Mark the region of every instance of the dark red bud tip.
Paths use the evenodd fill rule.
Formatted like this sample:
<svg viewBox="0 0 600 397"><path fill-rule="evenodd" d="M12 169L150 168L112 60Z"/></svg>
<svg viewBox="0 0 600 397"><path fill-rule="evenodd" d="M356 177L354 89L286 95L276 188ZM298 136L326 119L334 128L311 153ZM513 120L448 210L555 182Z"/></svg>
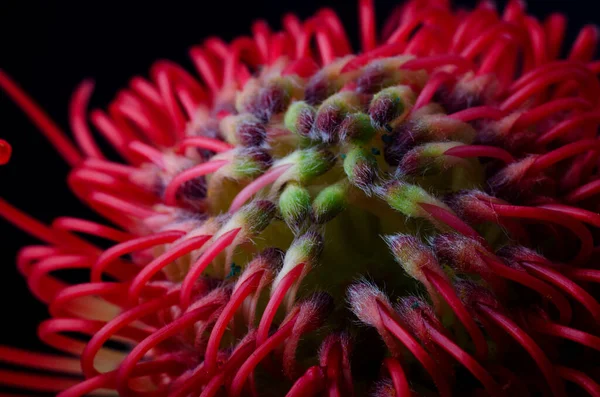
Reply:
<svg viewBox="0 0 600 397"><path fill-rule="evenodd" d="M263 143L265 139L267 134L264 125L256 121L252 120L244 120L237 126L236 131L236 135L240 143L244 146L259 146Z"/></svg>
<svg viewBox="0 0 600 397"><path fill-rule="evenodd" d="M273 272L277 272L282 266L285 253L282 249L272 247L274 248L268 248L264 250L258 255L257 259L264 261Z"/></svg>
<svg viewBox="0 0 600 397"><path fill-rule="evenodd" d="M400 98L387 95L380 95L382 96L375 97L372 102L369 109L369 115L375 125L381 128L389 123L401 114L404 109L404 107L401 102Z"/></svg>
<svg viewBox="0 0 600 397"><path fill-rule="evenodd" d="M329 78L323 74L319 73L312 77L308 83L305 89L305 101L309 104L314 106L319 104L335 92L335 85L331 82Z"/></svg>
<svg viewBox="0 0 600 397"><path fill-rule="evenodd" d="M405 122L395 127L391 134L383 136L384 148L384 156L387 163L391 165L396 166L400 163L405 154L419 143L422 138L418 127L415 122Z"/></svg>
<svg viewBox="0 0 600 397"><path fill-rule="evenodd" d="M346 112L339 106L334 104L322 106L317 114L315 122L315 131L321 140L328 143L337 141L339 137L338 130L344 119Z"/></svg>
<svg viewBox="0 0 600 397"><path fill-rule="evenodd" d="M467 308L473 310L478 305L484 305L501 311L502 307L501 304L491 291L473 281L467 280L457 280L454 285L458 295Z"/></svg>
<svg viewBox="0 0 600 397"><path fill-rule="evenodd" d="M0 165L3 165L8 163L11 157L12 153L12 148L10 144L4 140L0 138Z"/></svg>

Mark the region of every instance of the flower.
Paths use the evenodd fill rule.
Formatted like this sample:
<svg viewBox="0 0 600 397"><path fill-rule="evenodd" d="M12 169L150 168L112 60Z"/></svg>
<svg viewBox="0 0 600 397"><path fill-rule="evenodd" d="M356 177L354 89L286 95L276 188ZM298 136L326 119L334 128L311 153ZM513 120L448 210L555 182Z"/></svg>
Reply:
<svg viewBox="0 0 600 397"><path fill-rule="evenodd" d="M263 22L254 23L251 35L228 43L212 38L189 52L199 76L165 60L153 65L149 78L135 77L106 110L86 111L94 84L86 80L76 90L69 110L74 142L1 70L0 86L29 116L73 168L67 179L73 194L106 219L106 224L63 216L47 226L0 199L0 216L43 242L20 250L16 263L34 295L48 305L52 318L39 325L39 337L59 354L34 353L9 347L0 347L0 382L8 388L72 397L109 391L122 396L300 396L519 395L600 395L598 356L600 349L598 291L598 182L600 62L592 60L600 37L592 25L583 28L563 60L566 17L553 13L543 21L527 14L521 1L511 1L502 12L485 0L473 10L454 10L446 0L412 0L400 4L377 35L372 0L359 0L361 51L354 54L337 14L326 8L304 22L287 15L282 32L274 32ZM60 271L73 269L88 271L87 281L71 285ZM106 154L94 138L88 120L116 154ZM12 147L0 139L0 165L9 162ZM110 247L100 246L96 238L111 241Z"/></svg>

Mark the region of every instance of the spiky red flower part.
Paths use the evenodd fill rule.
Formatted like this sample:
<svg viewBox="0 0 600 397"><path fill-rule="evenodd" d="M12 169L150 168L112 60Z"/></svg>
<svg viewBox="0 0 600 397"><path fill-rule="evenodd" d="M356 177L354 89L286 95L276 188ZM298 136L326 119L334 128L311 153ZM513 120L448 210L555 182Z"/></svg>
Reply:
<svg viewBox="0 0 600 397"><path fill-rule="evenodd" d="M541 21L526 14L522 2L512 0L501 14L486 0L471 11L453 9L446 0L413 0L399 6L378 36L372 0L359 0L361 53L353 54L343 26L333 11L325 8L304 23L290 15L284 18L282 31L273 33L263 21L253 25L252 35L227 43L213 38L189 51L200 78L167 60L155 63L148 79L137 75L105 110L86 111L94 83L85 80L75 92L69 110L74 142L1 70L0 86L28 115L73 168L67 181L76 196L113 225L62 216L47 227L0 199L0 215L45 244L22 248L17 263L33 294L48 305L53 318L40 324L39 338L65 355L41 354L1 347L0 360L11 369L0 369L0 383L6 387L71 397L111 390L123 396L256 395L318 396L387 395L514 395L583 393L599 397L600 305L596 298L600 185L598 181L600 62L592 60L599 40L596 27L584 26L565 59L560 59L567 19L556 13ZM90 282L70 285L54 273L68 268L90 271ZM95 140L98 133L122 159L109 159ZM114 245L105 251L80 234L111 240ZM0 165L9 162L12 148L0 139Z"/></svg>

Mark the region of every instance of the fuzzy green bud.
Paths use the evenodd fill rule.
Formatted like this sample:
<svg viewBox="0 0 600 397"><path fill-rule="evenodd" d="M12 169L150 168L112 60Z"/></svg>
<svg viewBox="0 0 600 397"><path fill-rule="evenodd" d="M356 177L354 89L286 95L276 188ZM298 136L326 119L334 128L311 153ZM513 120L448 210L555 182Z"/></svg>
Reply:
<svg viewBox="0 0 600 397"><path fill-rule="evenodd" d="M287 129L300 136L306 137L310 134L315 118L316 112L315 108L303 101L298 101L291 104L286 113L284 119L284 124Z"/></svg>
<svg viewBox="0 0 600 397"><path fill-rule="evenodd" d="M376 131L371 122L371 118L365 113L354 113L346 116L340 128L340 140L355 143L362 143L370 141L376 133Z"/></svg>
<svg viewBox="0 0 600 397"><path fill-rule="evenodd" d="M317 177L325 173L331 169L335 163L336 159L333 153L324 149L311 148L299 151L298 152L298 158L296 166L297 170L297 178L300 183L304 184Z"/></svg>
<svg viewBox="0 0 600 397"><path fill-rule="evenodd" d="M414 105L415 99L414 93L410 87L401 85L387 88L377 93L373 98L369 107L369 114L373 122L373 124L381 128L387 125L394 125L401 121L409 109Z"/></svg>
<svg viewBox="0 0 600 397"><path fill-rule="evenodd" d="M314 219L317 224L322 224L328 222L334 218L346 208L347 202L347 184L343 182L326 187L320 192L312 203L313 215Z"/></svg>
<svg viewBox="0 0 600 397"><path fill-rule="evenodd" d="M359 110L361 103L359 95L352 91L344 91L331 96L324 101L319 108L316 115L313 133L316 134L313 139L322 141L327 143L336 141L339 137L339 130L342 123L348 114Z"/></svg>
<svg viewBox="0 0 600 397"><path fill-rule="evenodd" d="M362 147L354 147L346 153L343 165L344 170L350 182L361 189L366 192L370 192L377 175L377 161L374 155L369 151Z"/></svg>
<svg viewBox="0 0 600 397"><path fill-rule="evenodd" d="M402 213L408 217L432 219L429 213L422 208L419 204L429 204L444 208L450 211L446 205L419 186L397 180L389 183L378 190L378 194L394 209Z"/></svg>
<svg viewBox="0 0 600 397"><path fill-rule="evenodd" d="M466 160L458 157L445 155L446 151L454 147L461 146L463 143L455 142L435 142L417 146L405 154L399 164L399 168L403 173L408 175L413 174L427 174L433 172L438 172L446 170L461 164L467 164Z"/></svg>
<svg viewBox="0 0 600 397"><path fill-rule="evenodd" d="M282 217L289 227L295 231L298 231L310 215L311 207L311 197L309 191L297 183L291 182L286 185L279 198L279 207Z"/></svg>
<svg viewBox="0 0 600 397"><path fill-rule="evenodd" d="M230 166L230 176L234 179L243 179L254 178L265 172L272 165L272 157L265 148L253 147L251 148L245 148L237 153Z"/></svg>

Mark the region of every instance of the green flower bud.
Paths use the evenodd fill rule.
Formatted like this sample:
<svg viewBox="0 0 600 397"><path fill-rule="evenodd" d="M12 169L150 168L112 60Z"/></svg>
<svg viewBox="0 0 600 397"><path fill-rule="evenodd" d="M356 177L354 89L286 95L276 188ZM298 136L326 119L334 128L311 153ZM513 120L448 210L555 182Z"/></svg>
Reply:
<svg viewBox="0 0 600 397"><path fill-rule="evenodd" d="M304 184L328 171L334 166L336 159L333 153L324 149L311 148L299 151L298 152L298 158L296 166L297 170L297 178L300 183Z"/></svg>
<svg viewBox="0 0 600 397"><path fill-rule="evenodd" d="M346 153L343 165L346 174L350 182L364 191L370 193L377 175L377 161L374 155L369 151L362 147L355 147Z"/></svg>
<svg viewBox="0 0 600 397"><path fill-rule="evenodd" d="M376 131L371 122L371 118L365 113L354 113L346 116L340 128L340 140L355 143L362 143L370 141L375 134Z"/></svg>
<svg viewBox="0 0 600 397"><path fill-rule="evenodd" d="M294 133L303 137L307 137L310 133L314 122L316 111L314 108L303 101L298 101L291 104L286 113L284 119L284 123L286 128Z"/></svg>
<svg viewBox="0 0 600 397"><path fill-rule="evenodd" d="M309 191L297 183L291 182L286 185L279 198L279 209L284 220L294 231L298 232L309 216L311 209L311 197Z"/></svg>
<svg viewBox="0 0 600 397"><path fill-rule="evenodd" d="M328 222L334 218L346 208L347 202L347 185L344 181L324 188L316 197L312 204L314 221L318 224L322 224Z"/></svg>
<svg viewBox="0 0 600 397"><path fill-rule="evenodd" d="M387 88L377 93L372 100L369 109L369 114L374 124L380 128L389 125L394 125L401 121L413 105L416 99L414 93L410 87L401 85Z"/></svg>

